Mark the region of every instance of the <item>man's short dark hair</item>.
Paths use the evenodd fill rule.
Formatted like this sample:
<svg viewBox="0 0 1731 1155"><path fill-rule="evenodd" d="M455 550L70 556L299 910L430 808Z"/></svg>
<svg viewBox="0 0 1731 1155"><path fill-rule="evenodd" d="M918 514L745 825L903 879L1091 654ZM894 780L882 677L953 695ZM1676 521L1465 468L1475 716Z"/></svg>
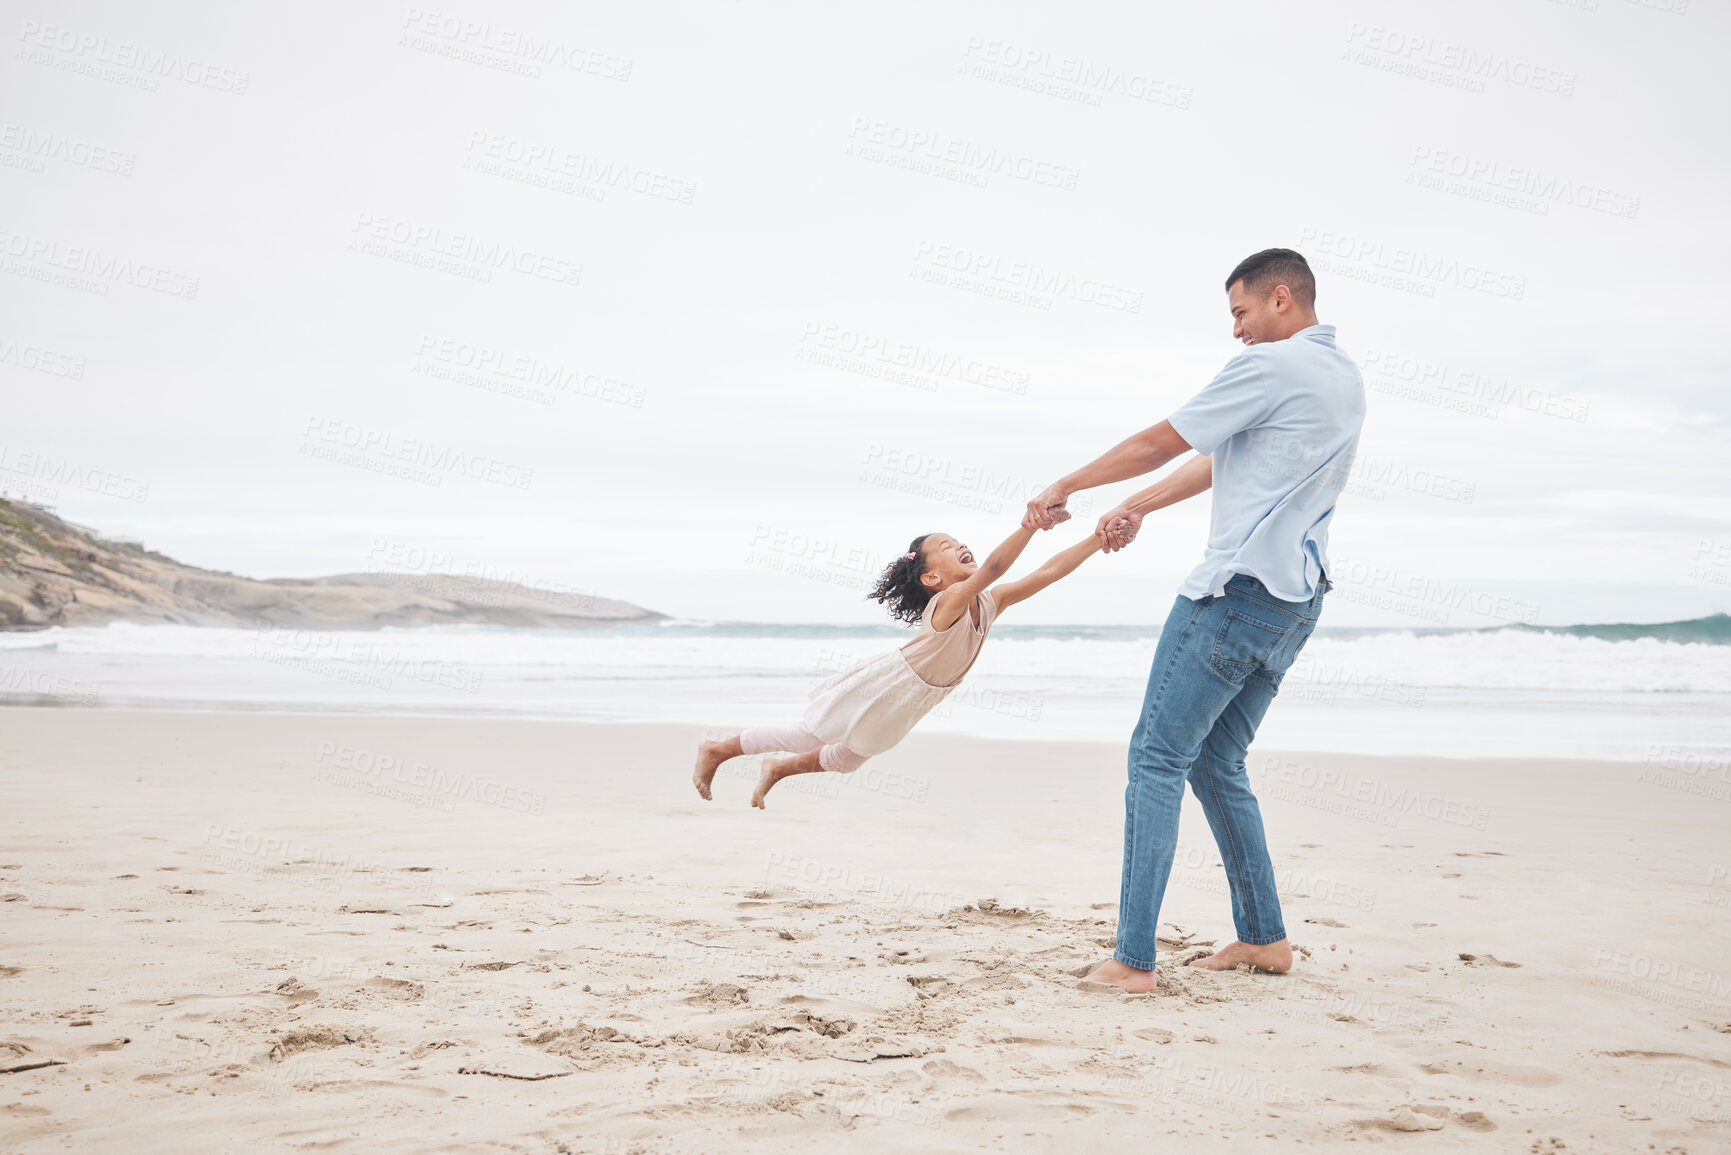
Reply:
<svg viewBox="0 0 1731 1155"><path fill-rule="evenodd" d="M1234 283L1242 280L1248 293L1268 293L1281 283L1287 286L1298 305L1314 309L1315 297L1315 278L1305 258L1298 251L1282 248L1271 248L1256 253L1240 262L1226 280L1225 288L1229 291Z"/></svg>

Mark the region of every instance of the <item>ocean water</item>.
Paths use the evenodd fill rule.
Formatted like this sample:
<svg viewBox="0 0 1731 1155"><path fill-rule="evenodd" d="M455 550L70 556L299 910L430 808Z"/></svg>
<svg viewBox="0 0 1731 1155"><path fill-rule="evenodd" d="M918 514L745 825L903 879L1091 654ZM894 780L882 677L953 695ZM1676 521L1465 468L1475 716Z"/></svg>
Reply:
<svg viewBox="0 0 1731 1155"><path fill-rule="evenodd" d="M358 632L197 628L124 624L0 635L0 702L88 706L538 717L593 721L674 722L730 727L798 720L810 687L831 673L910 636L894 627L674 622L591 631L528 630L466 626ZM1258 734L1263 749L1448 756L1578 757L1646 762L1661 771L1731 783L1731 617L1720 616L1683 623L1477 630L1319 629L1305 648ZM1006 626L996 629L967 681L921 724L921 730L1026 740L1125 740L1136 720L1159 627Z"/></svg>

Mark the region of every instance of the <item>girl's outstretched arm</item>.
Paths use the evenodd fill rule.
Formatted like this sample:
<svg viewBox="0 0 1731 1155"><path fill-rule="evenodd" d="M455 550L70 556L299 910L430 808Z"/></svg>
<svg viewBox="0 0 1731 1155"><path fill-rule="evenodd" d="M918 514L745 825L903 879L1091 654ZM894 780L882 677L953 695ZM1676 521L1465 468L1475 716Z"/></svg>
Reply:
<svg viewBox="0 0 1731 1155"><path fill-rule="evenodd" d="M1014 532L992 552L970 577L946 589L937 595L937 603L932 610L932 627L940 631L946 629L968 611L978 593L988 588L1012 566L1036 531L1023 526Z"/></svg>
<svg viewBox="0 0 1731 1155"><path fill-rule="evenodd" d="M994 599L1000 612L1012 605L1024 600L1077 569L1084 560L1102 548L1102 538L1096 534L1090 536L1055 555L1026 577L999 586L994 593Z"/></svg>

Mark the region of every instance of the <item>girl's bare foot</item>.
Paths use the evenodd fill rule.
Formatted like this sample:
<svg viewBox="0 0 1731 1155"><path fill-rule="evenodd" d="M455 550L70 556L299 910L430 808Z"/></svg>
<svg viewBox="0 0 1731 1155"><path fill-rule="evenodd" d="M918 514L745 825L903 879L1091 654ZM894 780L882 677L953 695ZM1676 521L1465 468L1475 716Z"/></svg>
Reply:
<svg viewBox="0 0 1731 1155"><path fill-rule="evenodd" d="M704 741L700 743L693 778L694 787L703 799L711 800L711 783L720 765L731 758L741 756L740 742L738 736L722 741Z"/></svg>
<svg viewBox="0 0 1731 1155"><path fill-rule="evenodd" d="M764 798L772 787L782 779L791 775L812 772L820 770L818 750L790 757L777 759L767 755L763 759L760 777L752 798L752 807L764 809Z"/></svg>
<svg viewBox="0 0 1731 1155"><path fill-rule="evenodd" d="M1272 973L1284 973L1292 967L1292 951L1288 941L1284 939L1274 943L1264 944L1251 944L1240 941L1235 941L1211 955L1192 961L1189 965L1215 970L1230 970L1242 963L1248 963L1255 968Z"/></svg>
<svg viewBox="0 0 1731 1155"><path fill-rule="evenodd" d="M1156 989L1156 975L1154 971L1136 969L1115 959L1109 959L1101 964L1086 976L1083 981L1116 986L1130 993L1145 993Z"/></svg>

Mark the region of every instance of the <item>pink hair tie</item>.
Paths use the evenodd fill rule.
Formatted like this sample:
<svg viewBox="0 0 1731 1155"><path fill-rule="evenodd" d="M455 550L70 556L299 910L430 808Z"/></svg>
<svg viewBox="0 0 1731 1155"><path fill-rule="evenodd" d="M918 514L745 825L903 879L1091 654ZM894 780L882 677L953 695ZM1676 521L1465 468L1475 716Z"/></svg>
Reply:
<svg viewBox="0 0 1731 1155"><path fill-rule="evenodd" d="M904 555L904 560L913 560L916 556L916 552L910 552Z"/></svg>

